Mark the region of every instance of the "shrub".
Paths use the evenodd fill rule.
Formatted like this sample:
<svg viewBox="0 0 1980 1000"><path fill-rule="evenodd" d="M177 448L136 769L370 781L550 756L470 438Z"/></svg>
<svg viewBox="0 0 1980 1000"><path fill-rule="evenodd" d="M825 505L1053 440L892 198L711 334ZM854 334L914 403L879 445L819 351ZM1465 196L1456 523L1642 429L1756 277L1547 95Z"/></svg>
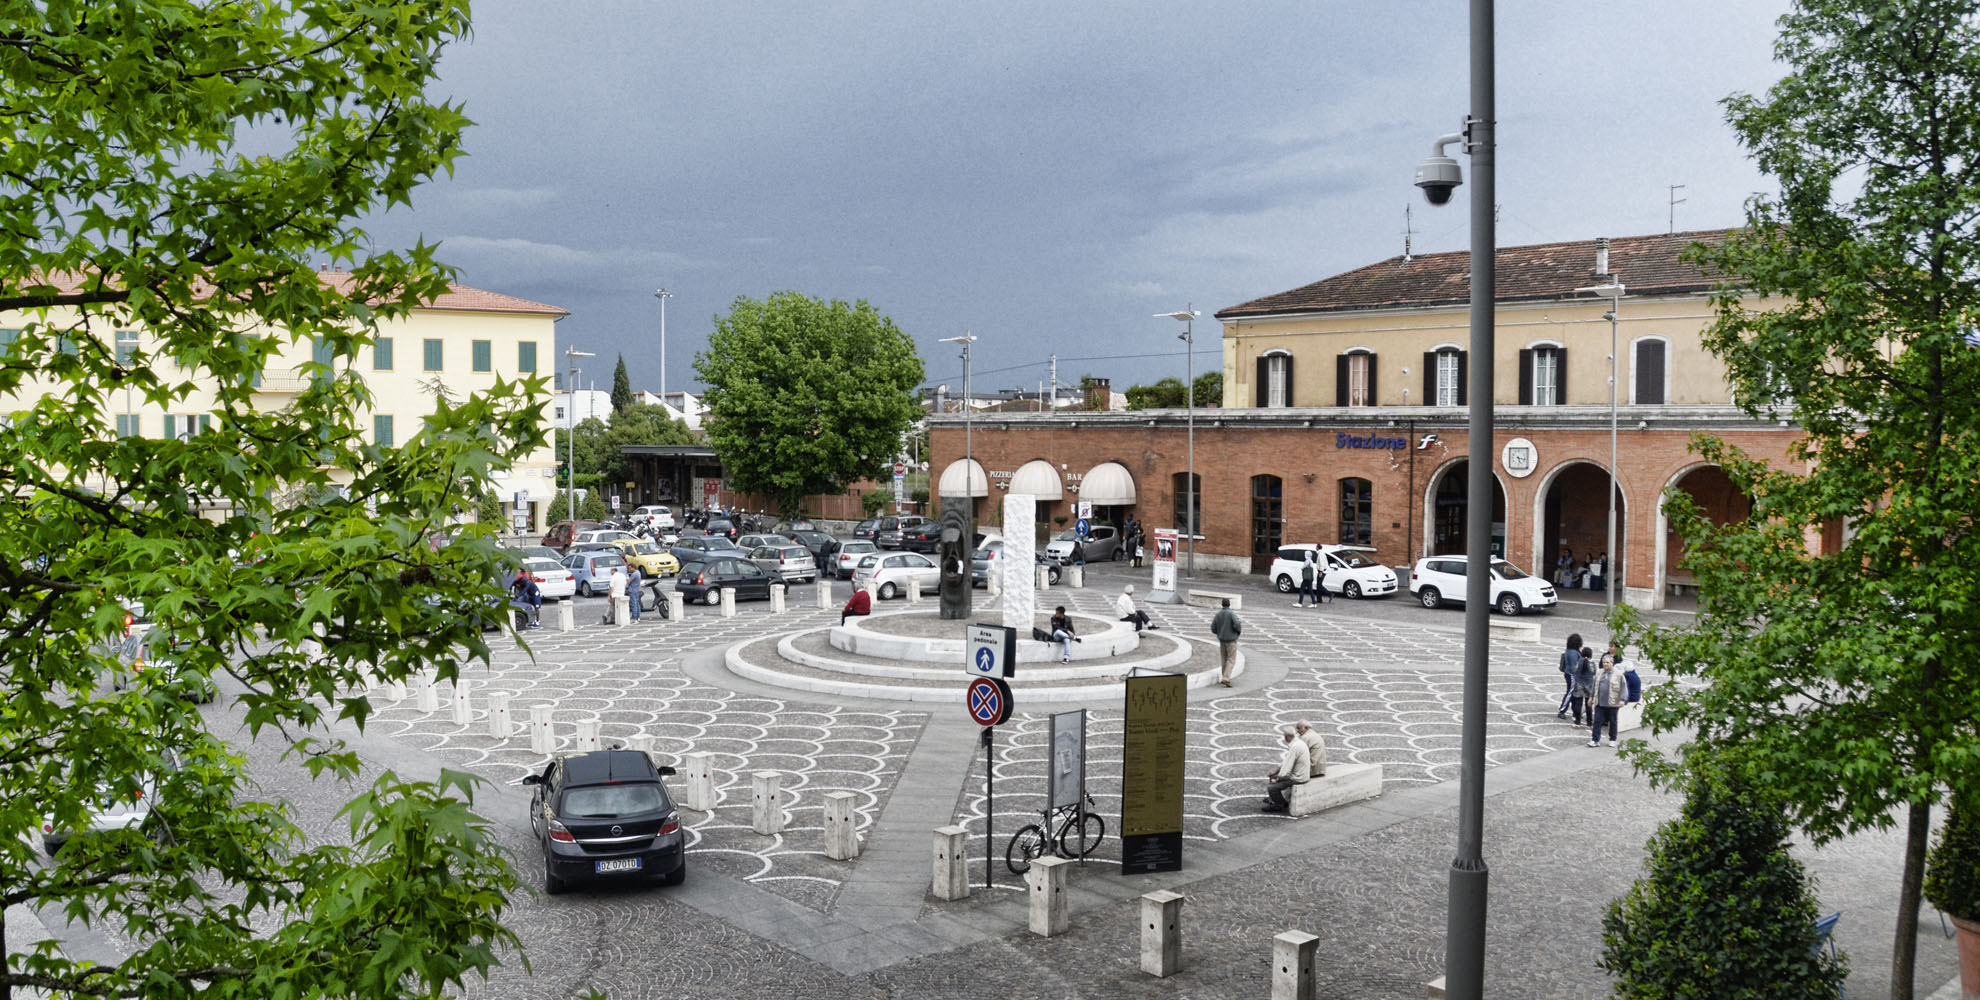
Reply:
<svg viewBox="0 0 1980 1000"><path fill-rule="evenodd" d="M1814 925L1818 912L1802 865L1789 854L1785 814L1756 783L1740 779L1733 770L1703 764L1693 770L1682 815L1664 824L1649 843L1648 874L1609 906L1605 919L1601 966L1616 978L1615 996L1629 1000L1676 998L1735 1000L1837 996L1847 966L1818 948ZM1585 851L1584 862L1604 863L1609 854Z"/></svg>
<svg viewBox="0 0 1980 1000"><path fill-rule="evenodd" d="M1923 891L1925 897L1936 907L1947 914L1967 921L1980 922L1980 818L1971 802L1956 801L1949 804L1947 817L1928 856Z"/></svg>
<svg viewBox="0 0 1980 1000"><path fill-rule="evenodd" d="M889 494L879 491L872 491L860 495L860 505L867 518L878 517L890 499Z"/></svg>

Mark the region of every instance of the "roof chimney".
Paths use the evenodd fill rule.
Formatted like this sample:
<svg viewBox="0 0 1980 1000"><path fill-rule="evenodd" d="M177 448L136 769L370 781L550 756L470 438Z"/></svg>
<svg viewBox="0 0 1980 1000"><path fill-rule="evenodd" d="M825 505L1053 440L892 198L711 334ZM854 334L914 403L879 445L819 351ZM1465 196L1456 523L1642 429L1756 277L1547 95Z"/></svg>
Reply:
<svg viewBox="0 0 1980 1000"><path fill-rule="evenodd" d="M1610 240L1606 237L1599 237L1595 240L1596 258L1594 270L1596 274L1605 276L1610 274L1609 265L1609 256Z"/></svg>

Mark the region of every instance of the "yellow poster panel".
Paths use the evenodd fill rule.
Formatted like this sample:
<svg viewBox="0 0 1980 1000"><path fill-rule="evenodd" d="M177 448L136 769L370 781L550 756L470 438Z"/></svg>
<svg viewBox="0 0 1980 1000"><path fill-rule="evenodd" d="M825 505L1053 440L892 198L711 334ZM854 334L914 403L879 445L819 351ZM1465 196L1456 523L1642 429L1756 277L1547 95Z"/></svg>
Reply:
<svg viewBox="0 0 1980 1000"><path fill-rule="evenodd" d="M1186 743L1187 678L1179 674L1131 676L1125 681L1124 744L1122 800L1123 873L1139 873L1179 870L1183 823L1184 766Z"/></svg>

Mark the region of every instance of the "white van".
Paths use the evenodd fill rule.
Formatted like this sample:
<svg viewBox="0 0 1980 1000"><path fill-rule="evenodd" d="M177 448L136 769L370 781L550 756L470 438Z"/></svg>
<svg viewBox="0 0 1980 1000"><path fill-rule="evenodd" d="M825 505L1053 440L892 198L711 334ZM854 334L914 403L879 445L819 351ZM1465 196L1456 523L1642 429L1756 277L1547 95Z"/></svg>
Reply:
<svg viewBox="0 0 1980 1000"><path fill-rule="evenodd" d="M1490 598L1495 608L1504 615L1514 616L1529 608L1554 608L1558 601L1552 585L1519 569L1503 559L1494 559L1491 564ZM1464 554L1424 557L1413 566L1409 590L1425 608L1435 608L1446 601L1461 604L1465 602L1467 558Z"/></svg>

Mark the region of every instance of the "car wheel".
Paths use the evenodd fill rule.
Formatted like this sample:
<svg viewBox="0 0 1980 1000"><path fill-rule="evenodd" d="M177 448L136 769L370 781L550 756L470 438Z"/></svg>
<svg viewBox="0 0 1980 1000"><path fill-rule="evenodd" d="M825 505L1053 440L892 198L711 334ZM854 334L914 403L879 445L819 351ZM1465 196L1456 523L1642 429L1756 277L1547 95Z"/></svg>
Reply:
<svg viewBox="0 0 1980 1000"><path fill-rule="evenodd" d="M897 595L897 589L893 583L889 582L881 585L878 593L878 597L883 600L891 600Z"/></svg>
<svg viewBox="0 0 1980 1000"><path fill-rule="evenodd" d="M578 584L577 591L578 595L588 598L594 596L588 581L582 581Z"/></svg>
<svg viewBox="0 0 1980 1000"><path fill-rule="evenodd" d="M1347 598L1357 600L1362 597L1362 591L1357 581L1347 581L1343 586L1343 593Z"/></svg>
<svg viewBox="0 0 1980 1000"><path fill-rule="evenodd" d="M544 864L543 887L546 894L551 895L563 894L568 889L568 882L554 875L550 861L546 858Z"/></svg>
<svg viewBox="0 0 1980 1000"><path fill-rule="evenodd" d="M1501 595L1498 602L1498 609L1503 616L1517 616L1521 610L1521 602L1515 594L1508 592Z"/></svg>
<svg viewBox="0 0 1980 1000"><path fill-rule="evenodd" d="M1053 566L1050 570L1048 576L1049 583L1053 585L1058 585L1062 577L1062 569L1057 566Z"/></svg>
<svg viewBox="0 0 1980 1000"><path fill-rule="evenodd" d="M1124 550L1120 548L1116 548L1113 552L1110 557L1112 561L1119 562L1124 560L1125 556Z"/></svg>
<svg viewBox="0 0 1980 1000"><path fill-rule="evenodd" d="M1275 585L1278 592L1282 594L1293 592L1295 588L1292 580L1290 576L1286 574L1280 574L1275 581Z"/></svg>
<svg viewBox="0 0 1980 1000"><path fill-rule="evenodd" d="M1425 586L1418 592L1418 599L1424 608L1434 609L1439 607L1441 603L1441 596L1436 588Z"/></svg>
<svg viewBox="0 0 1980 1000"><path fill-rule="evenodd" d="M678 886L684 882L687 874L687 867L683 858L682 864L674 871L660 878L660 884L668 886Z"/></svg>
<svg viewBox="0 0 1980 1000"><path fill-rule="evenodd" d="M714 606L720 603L719 591L715 588L711 588L704 593L704 603L710 606Z"/></svg>

